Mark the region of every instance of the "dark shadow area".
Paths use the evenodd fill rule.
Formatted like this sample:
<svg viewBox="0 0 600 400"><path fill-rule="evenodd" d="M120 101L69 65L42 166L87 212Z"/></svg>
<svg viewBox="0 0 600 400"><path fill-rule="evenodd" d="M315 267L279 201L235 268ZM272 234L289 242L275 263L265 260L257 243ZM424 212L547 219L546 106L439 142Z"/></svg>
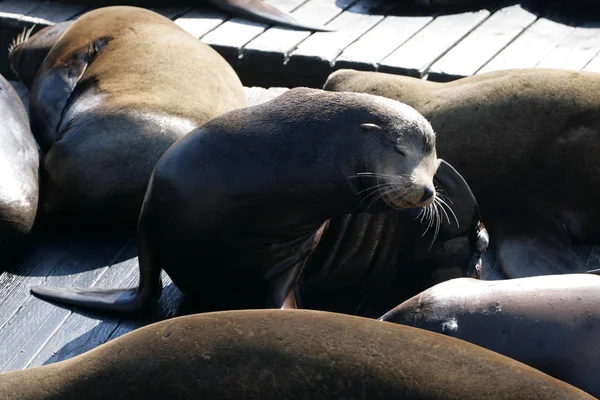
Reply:
<svg viewBox="0 0 600 400"><path fill-rule="evenodd" d="M136 257L137 253L134 232L126 231L65 230L59 227L40 224L35 226L28 241L21 251L21 255L3 270L12 274L24 276L68 275L92 270L115 264Z"/></svg>

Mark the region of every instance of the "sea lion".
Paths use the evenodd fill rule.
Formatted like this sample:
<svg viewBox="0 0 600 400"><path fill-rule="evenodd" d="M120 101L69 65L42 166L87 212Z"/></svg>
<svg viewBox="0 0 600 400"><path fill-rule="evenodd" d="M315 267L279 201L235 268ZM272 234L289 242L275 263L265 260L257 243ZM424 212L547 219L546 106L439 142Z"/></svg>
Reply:
<svg viewBox="0 0 600 400"><path fill-rule="evenodd" d="M476 344L524 363L556 378L578 387L596 397L600 396L600 383L598 379L598 367L600 363L600 353L597 349L598 333L600 326L600 276L585 274L543 276L499 281L481 281L468 278L454 279L437 285L406 301L384 315L379 319L441 333Z"/></svg>
<svg viewBox="0 0 600 400"><path fill-rule="evenodd" d="M319 24L313 24L301 21L297 19L290 13L284 12L270 4L260 0L51 0L57 2L83 4L93 6L105 6L126 5L144 7L163 7L186 6L196 6L206 4L210 4L223 11L238 17L247 18L258 22L291 28L315 31L330 32L335 30Z"/></svg>
<svg viewBox="0 0 600 400"><path fill-rule="evenodd" d="M246 106L246 98L242 84L230 65L215 51L186 32L170 20L152 11L134 7L107 7L88 12L67 28L45 57L35 77L30 93L30 113L32 130L44 154L41 169L42 210L46 216L81 225L100 227L135 227L148 181L155 163L169 146L182 136L211 118L227 111ZM27 57L29 40L15 46L22 60ZM20 72L22 62L12 65Z"/></svg>
<svg viewBox="0 0 600 400"><path fill-rule="evenodd" d="M103 399L190 399L194 398L284 400L316 399L491 400L590 400L594 398L578 389L514 360L463 341L419 329L348 315L306 310L243 310L183 316L145 326L80 355L57 363L0 375L0 400Z"/></svg>
<svg viewBox="0 0 600 400"><path fill-rule="evenodd" d="M428 119L436 132L438 152L465 177L478 200L495 248L495 255L505 275L511 278L560 273L585 272L584 262L570 248L570 244L600 244L600 209L595 200L595 190L600 187L600 108L600 73L544 69L520 69L493 72L442 83L382 73L339 70L331 74L324 86L328 91L361 92L383 96L403 102L413 107Z"/></svg>
<svg viewBox="0 0 600 400"><path fill-rule="evenodd" d="M39 154L36 142L30 130L28 116L24 106L19 96L12 86L1 74L0 76L0 131L0 268L4 268L16 256L20 253L21 248L32 229L37 213L39 190L38 180L39 160Z"/></svg>
<svg viewBox="0 0 600 400"><path fill-rule="evenodd" d="M464 232L480 229L476 202L466 184L454 169L436 157L435 135L428 122L412 108L398 102L372 95L331 93L299 87L259 105L229 112L213 119L176 142L157 163L148 187L138 226L140 281L138 289L96 290L33 287L32 292L41 298L82 307L125 312L141 311L155 301L161 290L160 273L164 269L177 287L185 293L198 296L220 309L295 306L295 283L304 268L343 268L347 273L361 276L370 270L395 271L402 252L398 211L421 206L428 217L434 217L435 229L452 230L455 223ZM434 173L438 182L452 188L453 200L445 202L434 184ZM360 214L355 223L345 227L334 218ZM326 250L319 250L314 267L306 264L321 240ZM377 214L396 209L380 218ZM457 211L452 215L450 202Z"/></svg>
<svg viewBox="0 0 600 400"><path fill-rule="evenodd" d="M30 90L35 76L47 54L67 28L75 21L65 21L45 27L40 30L33 35L31 35L36 26L34 25L29 28L25 28L13 41L9 47L9 61L12 72L26 85Z"/></svg>

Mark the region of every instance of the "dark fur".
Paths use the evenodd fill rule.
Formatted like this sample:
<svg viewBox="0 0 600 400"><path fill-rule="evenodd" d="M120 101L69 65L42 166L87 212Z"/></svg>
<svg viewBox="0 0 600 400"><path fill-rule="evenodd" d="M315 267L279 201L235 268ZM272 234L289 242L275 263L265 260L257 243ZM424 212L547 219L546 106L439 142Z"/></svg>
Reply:
<svg viewBox="0 0 600 400"><path fill-rule="evenodd" d="M160 290L160 272L164 269L176 285L187 294L196 295L220 308L248 308L281 307L302 272L306 272L307 279L302 282L310 293L312 284L321 293L327 290L337 293L380 291L394 282L402 267L410 268L417 257L412 241L422 226L406 211L393 211L389 202L375 199L367 189L389 180L357 177L357 173L374 172L392 175L407 174L397 192L413 204L419 203L426 186L430 187L434 178L446 186L461 189L452 194L461 223L458 232L447 226L456 222L452 219L441 228L451 232L450 237L466 235L479 216L465 181L449 178L457 173L448 166L438 168L434 144L434 134L428 122L411 108L397 102L375 96L338 94L297 87L262 105L233 111L213 119L181 139L167 151L156 166L146 195L138 229L141 281L138 289L91 292L38 287L32 291L43 298L81 306L116 311L139 311L152 303ZM469 265L470 248L467 244L463 267ZM346 277L342 281L332 278L339 273ZM463 201L471 205L458 212ZM436 170L442 170L444 176L438 178Z"/></svg>

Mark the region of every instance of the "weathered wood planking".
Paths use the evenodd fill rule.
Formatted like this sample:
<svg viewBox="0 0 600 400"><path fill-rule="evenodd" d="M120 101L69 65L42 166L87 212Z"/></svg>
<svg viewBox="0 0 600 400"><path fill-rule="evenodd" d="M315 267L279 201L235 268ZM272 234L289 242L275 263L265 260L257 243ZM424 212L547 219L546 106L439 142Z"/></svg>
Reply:
<svg viewBox="0 0 600 400"><path fill-rule="evenodd" d="M384 59L379 66L379 71L419 77L425 76L430 66L457 44L461 39L487 19L490 13L487 9L474 12L439 16L413 37Z"/></svg>
<svg viewBox="0 0 600 400"><path fill-rule="evenodd" d="M290 73L302 75L309 71L313 75L320 75L324 77L323 81L332 70L336 59L347 46L351 44L383 20L384 15L370 15L371 8L380 6L382 2L388 0L361 0L331 21L327 26L338 29L334 32L318 32L312 35L303 42L289 55L286 68L290 68Z"/></svg>
<svg viewBox="0 0 600 400"><path fill-rule="evenodd" d="M536 20L537 16L518 5L502 8L496 12L468 35L447 53L430 67L428 80L446 81L472 75L480 69Z"/></svg>
<svg viewBox="0 0 600 400"><path fill-rule="evenodd" d="M492 70L522 67L541 67L577 69L589 64L588 69L595 68L596 62L590 62L600 50L595 25L588 21L562 21L547 13L538 18L540 11L530 12L518 5L503 8L496 11L485 10L437 16L406 16L387 0L266 0L281 9L289 11L299 19L339 28L336 32L318 33L271 26L231 16L208 6L204 7L155 8L154 10L173 20L191 34L212 46L230 62L246 86L304 86L321 87L326 76L335 69L349 68L387 72L444 81ZM79 5L53 3L36 0L5 0L0 3L0 27L16 30L36 23L40 27L77 17L92 8ZM11 74L4 63L2 72ZM0 55L0 62L5 63L5 55Z"/></svg>
<svg viewBox="0 0 600 400"><path fill-rule="evenodd" d="M566 37L548 54L536 65L536 67L545 68L555 68L576 70L580 70L586 66L600 51L600 22L587 23L576 28Z"/></svg>
<svg viewBox="0 0 600 400"><path fill-rule="evenodd" d="M534 67L566 38L576 27L564 24L542 17L535 22L525 31L488 63L476 73L481 73L507 69L520 68L529 68Z"/></svg>
<svg viewBox="0 0 600 400"><path fill-rule="evenodd" d="M381 61L431 22L435 18L432 16L417 16L413 17L401 16L388 16L373 28L360 37L357 41L346 47L340 55L335 59L335 69L348 68L360 70L369 70L376 71Z"/></svg>
<svg viewBox="0 0 600 400"><path fill-rule="evenodd" d="M596 72L600 73L600 54L597 54L583 69L583 71L592 72Z"/></svg>
<svg viewBox="0 0 600 400"><path fill-rule="evenodd" d="M201 38L204 42L210 45L218 51L231 63L237 63L242 54L244 46L268 29L269 25L262 23L254 22L239 18L232 18ZM291 12L307 1L305 0L269 0L266 2L284 11Z"/></svg>

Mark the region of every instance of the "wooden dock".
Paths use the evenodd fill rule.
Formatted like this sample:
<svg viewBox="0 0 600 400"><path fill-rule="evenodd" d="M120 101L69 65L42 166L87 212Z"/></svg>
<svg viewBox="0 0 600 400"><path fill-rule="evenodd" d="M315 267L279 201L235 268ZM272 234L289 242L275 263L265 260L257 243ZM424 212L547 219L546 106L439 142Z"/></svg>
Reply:
<svg viewBox="0 0 600 400"><path fill-rule="evenodd" d="M387 72L443 81L494 70L524 67L544 67L600 71L600 17L577 10L577 6L563 6L547 1L523 5L512 1L498 7L467 12L430 15L419 14L396 1L382 0L266 0L301 19L337 28L335 32L310 32L274 27L229 16L210 7L154 9L173 20L191 34L212 46L231 63L247 86L300 86L321 87L330 72L340 68L349 68ZM0 46L5 46L17 32L36 23L39 27L76 18L90 9L83 6L52 3L35 0L3 0L0 4ZM0 52L1 72L10 78L5 52Z"/></svg>
<svg viewBox="0 0 600 400"><path fill-rule="evenodd" d="M336 27L338 31L330 33L314 33L274 27L230 17L211 8L157 9L193 35L214 47L233 65L246 86L304 86L321 87L328 74L341 67L396 73L443 81L497 69L520 67L545 67L600 71L600 23L575 17L557 16L556 10L532 8L511 4L495 9L444 15L404 15L380 0L269 0L275 5L303 19ZM199 310L187 304L167 276L163 274L164 291L157 309L147 317L123 320L84 313L46 303L29 294L29 287L38 284L75 287L120 287L136 285L138 277L137 249L134 234L110 235L49 232L43 228L36 235L22 262L0 275L0 372L47 364L75 356L145 324ZM40 27L75 18L88 10L84 7L31 0L0 0L0 48L6 48L14 36L24 28L35 24ZM281 93L286 88L246 88L251 103L256 104ZM592 247L582 247L577 250L591 269L600 267L600 250ZM9 78L14 78L9 70L5 51L0 51L0 72ZM27 105L27 91L21 83L12 82ZM492 268L483 272L486 279L499 279L498 271Z"/></svg>

